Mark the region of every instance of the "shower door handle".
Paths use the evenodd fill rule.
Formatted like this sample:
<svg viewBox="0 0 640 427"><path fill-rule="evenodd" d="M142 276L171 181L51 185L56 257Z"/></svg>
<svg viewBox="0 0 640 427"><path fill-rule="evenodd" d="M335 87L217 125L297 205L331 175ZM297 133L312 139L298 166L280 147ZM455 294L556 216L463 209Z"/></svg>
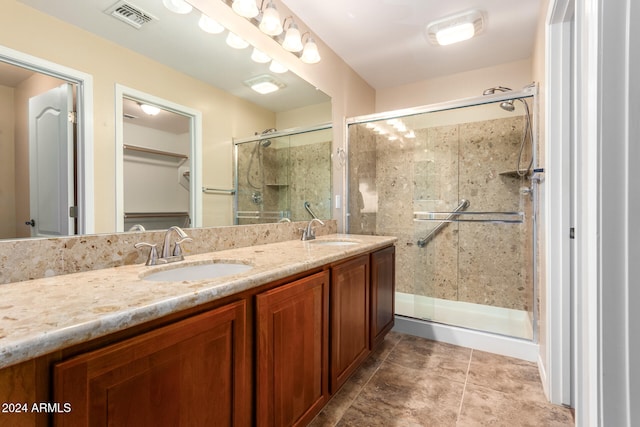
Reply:
<svg viewBox="0 0 640 427"><path fill-rule="evenodd" d="M32 226L30 227L35 227L35 221L34 219L30 219L30 220L25 222L25 225Z"/></svg>

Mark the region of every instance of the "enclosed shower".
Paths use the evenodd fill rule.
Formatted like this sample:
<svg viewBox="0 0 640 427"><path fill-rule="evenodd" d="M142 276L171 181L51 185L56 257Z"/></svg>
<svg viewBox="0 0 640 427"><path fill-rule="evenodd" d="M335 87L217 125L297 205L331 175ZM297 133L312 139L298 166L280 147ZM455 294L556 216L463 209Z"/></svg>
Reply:
<svg viewBox="0 0 640 427"><path fill-rule="evenodd" d="M396 315L527 340L535 340L537 309L535 283L535 252L536 178L542 171L535 168L535 85L518 92L499 86L487 90L476 98L399 112L360 117L348 120L348 203L347 226L349 233L360 234L392 235L398 237L396 263Z"/></svg>
<svg viewBox="0 0 640 427"><path fill-rule="evenodd" d="M235 140L235 224L255 224L280 221L301 221L317 217L325 219L331 218L331 155L332 133L330 125L319 126L281 131L271 128L257 133L252 137Z"/></svg>

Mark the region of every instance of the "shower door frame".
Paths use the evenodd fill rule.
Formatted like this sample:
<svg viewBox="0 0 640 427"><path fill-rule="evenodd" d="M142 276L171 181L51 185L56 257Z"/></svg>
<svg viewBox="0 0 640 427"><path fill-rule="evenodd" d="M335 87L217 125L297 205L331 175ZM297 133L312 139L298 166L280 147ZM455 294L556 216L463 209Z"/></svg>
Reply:
<svg viewBox="0 0 640 427"><path fill-rule="evenodd" d="M395 110L387 112L346 118L344 130L346 137L346 164L344 170L345 187L343 196L344 202L342 213L346 232L349 232L349 214L348 209L350 205L349 196L350 192L348 175L349 167L349 126L353 125L418 115L423 114L483 105L521 98L532 98L531 116L532 136L533 143L531 148L532 164L531 182L532 206L532 277L533 292L532 319L532 340L521 339L536 344L539 340L538 272L536 267L538 258L538 241L537 218L539 205L538 194L538 186L540 179L538 167L537 151L538 143L538 85L534 82L523 89L449 101L412 108Z"/></svg>

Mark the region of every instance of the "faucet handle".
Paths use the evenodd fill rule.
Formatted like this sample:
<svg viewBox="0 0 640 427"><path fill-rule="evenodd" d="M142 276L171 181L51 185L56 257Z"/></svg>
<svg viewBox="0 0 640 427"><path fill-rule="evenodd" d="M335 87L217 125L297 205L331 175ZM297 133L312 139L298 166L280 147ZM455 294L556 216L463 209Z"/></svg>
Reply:
<svg viewBox="0 0 640 427"><path fill-rule="evenodd" d="M158 258L157 249L157 245L144 242L139 242L134 245L135 248L146 247L150 247L150 250L148 258L145 265L149 266L156 265L157 263Z"/></svg>
<svg viewBox="0 0 640 427"><path fill-rule="evenodd" d="M173 256L182 256L182 249L180 245L185 242L191 242L194 240L193 239L189 237L185 237L175 242L173 253Z"/></svg>

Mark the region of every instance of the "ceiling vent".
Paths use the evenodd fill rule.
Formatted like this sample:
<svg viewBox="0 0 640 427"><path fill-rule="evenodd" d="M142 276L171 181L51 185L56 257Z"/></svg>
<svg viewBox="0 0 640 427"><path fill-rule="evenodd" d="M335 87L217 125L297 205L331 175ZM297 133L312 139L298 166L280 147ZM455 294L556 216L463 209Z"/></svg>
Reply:
<svg viewBox="0 0 640 427"><path fill-rule="evenodd" d="M123 0L121 0L104 11L106 13L128 24L137 29L140 29L144 24L157 19L152 15L133 5Z"/></svg>

